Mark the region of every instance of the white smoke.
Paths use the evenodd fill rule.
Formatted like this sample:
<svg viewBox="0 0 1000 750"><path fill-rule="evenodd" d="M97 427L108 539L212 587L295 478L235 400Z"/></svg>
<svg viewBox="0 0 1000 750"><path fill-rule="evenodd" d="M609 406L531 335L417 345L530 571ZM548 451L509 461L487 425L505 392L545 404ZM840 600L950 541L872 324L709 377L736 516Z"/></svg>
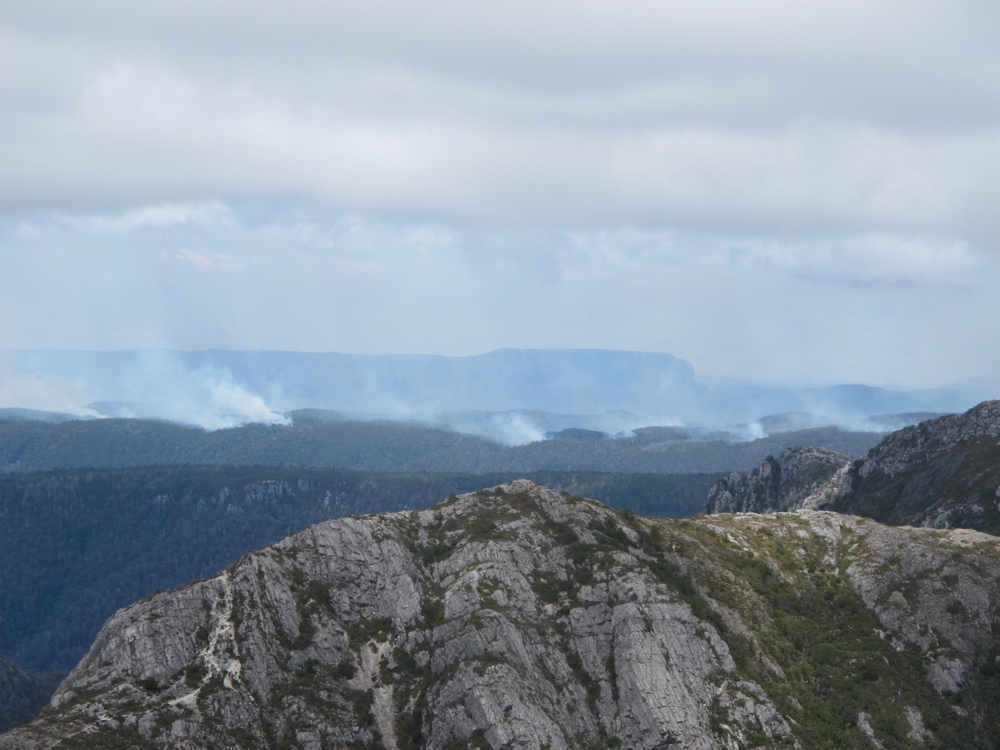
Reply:
<svg viewBox="0 0 1000 750"><path fill-rule="evenodd" d="M113 372L81 368L80 373L70 376L45 372L45 364L29 359L17 360L11 357L0 370L0 408L19 408L62 413L82 417L157 418L198 426L208 430L222 429L253 422L275 424L289 423L287 418L270 404L268 399L240 384L228 369L205 365L189 368L177 352L150 350L135 353L121 369Z"/></svg>
<svg viewBox="0 0 1000 750"><path fill-rule="evenodd" d="M262 397L250 392L236 382L229 371L203 367L190 371L189 375L174 391L170 400L157 404L157 416L175 421L197 425L209 430L223 429L250 423L288 424L288 419L268 406Z"/></svg>
<svg viewBox="0 0 1000 750"><path fill-rule="evenodd" d="M5 367L0 373L0 408L20 408L74 415L80 417L98 417L98 413L86 406L92 399L85 380L78 378L69 378L38 373L28 374L11 372Z"/></svg>
<svg viewBox="0 0 1000 750"><path fill-rule="evenodd" d="M510 446L522 445L543 440L545 439L545 432L525 416L519 413L503 413L494 415L490 420L495 429L495 439L505 445Z"/></svg>
<svg viewBox="0 0 1000 750"><path fill-rule="evenodd" d="M941 400L925 405L910 394L854 387L836 390L745 386L732 382L709 388L697 404L704 418L683 423L672 417L653 417L624 410L585 414L535 410L479 411L414 411L432 400L433 382L394 384L373 370L369 379L354 374L360 386L327 387L337 374L291 372L284 378L277 359L257 355L246 358L239 353L132 350L115 352L27 351L0 350L0 408L32 409L88 417L125 417L165 419L215 430L251 423L288 424L284 413L301 407L357 413L357 418L386 419L446 427L460 433L479 436L506 446L525 445L569 429L589 430L611 437L630 437L639 428L657 426L677 428L680 437L695 440L718 439L748 441L796 430L834 426L853 431L888 432L941 411ZM876 409L895 416L867 416ZM603 394L595 390L595 400Z"/></svg>

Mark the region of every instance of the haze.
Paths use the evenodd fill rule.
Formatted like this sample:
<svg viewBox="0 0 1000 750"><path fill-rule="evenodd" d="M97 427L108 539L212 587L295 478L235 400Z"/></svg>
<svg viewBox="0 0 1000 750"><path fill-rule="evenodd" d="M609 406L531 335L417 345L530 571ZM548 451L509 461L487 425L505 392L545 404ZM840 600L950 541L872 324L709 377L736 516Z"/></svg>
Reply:
<svg viewBox="0 0 1000 750"><path fill-rule="evenodd" d="M7 1L0 19L0 349L206 348L470 355L501 348L590 348L666 352L691 362L700 374L750 379L929 387L1000 373L1000 253L1000 5L975 0L830 2L427 2L25 2Z"/></svg>

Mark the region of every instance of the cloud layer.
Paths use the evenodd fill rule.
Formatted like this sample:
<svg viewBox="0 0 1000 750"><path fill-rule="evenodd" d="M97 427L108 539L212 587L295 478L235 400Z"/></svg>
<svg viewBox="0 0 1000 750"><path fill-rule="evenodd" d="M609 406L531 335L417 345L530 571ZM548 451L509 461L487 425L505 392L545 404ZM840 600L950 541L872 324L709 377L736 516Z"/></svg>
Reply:
<svg viewBox="0 0 1000 750"><path fill-rule="evenodd" d="M647 2L605 3L367 3L252 5L226 3L13 3L15 24L6 31L4 154L3 204L24 209L91 209L189 199L193 195L269 200L284 194L354 211L388 211L477 219L571 222L644 222L741 231L930 231L995 238L998 222L983 189L995 195L1000 165L1000 53L994 45L998 11L981 2L753 3L716 0L695 6Z"/></svg>
<svg viewBox="0 0 1000 750"><path fill-rule="evenodd" d="M129 346L246 347L471 353L502 346L593 346L670 351L718 374L929 384L1000 370L1000 356L984 347L998 318L1000 211L1000 9L978 0L821 2L711 0L695 4L652 2L286 2L15 2L7 3L0 39L0 249L5 265L0 346L109 348Z"/></svg>

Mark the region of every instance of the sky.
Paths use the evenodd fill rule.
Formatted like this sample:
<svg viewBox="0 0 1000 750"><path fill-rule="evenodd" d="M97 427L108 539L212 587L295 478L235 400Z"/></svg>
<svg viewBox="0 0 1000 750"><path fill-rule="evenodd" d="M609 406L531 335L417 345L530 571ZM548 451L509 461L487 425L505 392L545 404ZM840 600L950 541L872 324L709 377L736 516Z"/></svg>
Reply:
<svg viewBox="0 0 1000 750"><path fill-rule="evenodd" d="M930 387L1000 372L1000 5L990 0L788 0L423 2L91 1L3 0L0 14L0 348L213 348L467 355L505 347L622 349L667 352L690 361L700 374L759 380L806 380Z"/></svg>

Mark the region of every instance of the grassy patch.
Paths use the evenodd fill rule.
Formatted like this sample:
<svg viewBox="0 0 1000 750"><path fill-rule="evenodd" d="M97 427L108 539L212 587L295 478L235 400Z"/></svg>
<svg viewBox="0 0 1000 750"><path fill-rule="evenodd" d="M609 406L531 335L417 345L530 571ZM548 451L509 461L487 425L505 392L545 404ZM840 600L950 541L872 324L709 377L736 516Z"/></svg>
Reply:
<svg viewBox="0 0 1000 750"><path fill-rule="evenodd" d="M379 618L362 618L348 627L347 632L350 644L354 649L359 648L373 639L380 642L385 642L394 631L391 618L383 617Z"/></svg>
<svg viewBox="0 0 1000 750"><path fill-rule="evenodd" d="M745 546L727 543L721 534L711 544L704 531L689 535L675 523L658 545L662 551L681 546L688 558L686 576L659 559L650 566L660 581L672 587L695 608L701 590L739 614L755 633L753 645L722 627L717 618L703 616L704 603L694 612L714 624L728 645L741 673L764 687L781 713L795 721L794 733L805 748L832 749L871 746L855 723L861 711L871 716L871 726L886 750L895 750L911 746L903 707L914 706L923 714L926 727L940 739L940 746L930 742L927 747L994 747L1000 738L993 722L984 722L979 734L936 693L925 679L922 655L915 649L897 651L877 634L882 625L855 592L844 569L824 571L820 563L828 549L822 540L796 542L803 554L791 554L778 520L768 520L763 528L741 528ZM962 691L964 701L983 716L997 715L1000 705L1000 684L993 684L993 676L980 675L975 683ZM714 731L727 722L719 707L711 713ZM843 548L837 555L844 560L864 552ZM766 662L780 665L785 677L778 677ZM698 552L691 549L697 538Z"/></svg>

